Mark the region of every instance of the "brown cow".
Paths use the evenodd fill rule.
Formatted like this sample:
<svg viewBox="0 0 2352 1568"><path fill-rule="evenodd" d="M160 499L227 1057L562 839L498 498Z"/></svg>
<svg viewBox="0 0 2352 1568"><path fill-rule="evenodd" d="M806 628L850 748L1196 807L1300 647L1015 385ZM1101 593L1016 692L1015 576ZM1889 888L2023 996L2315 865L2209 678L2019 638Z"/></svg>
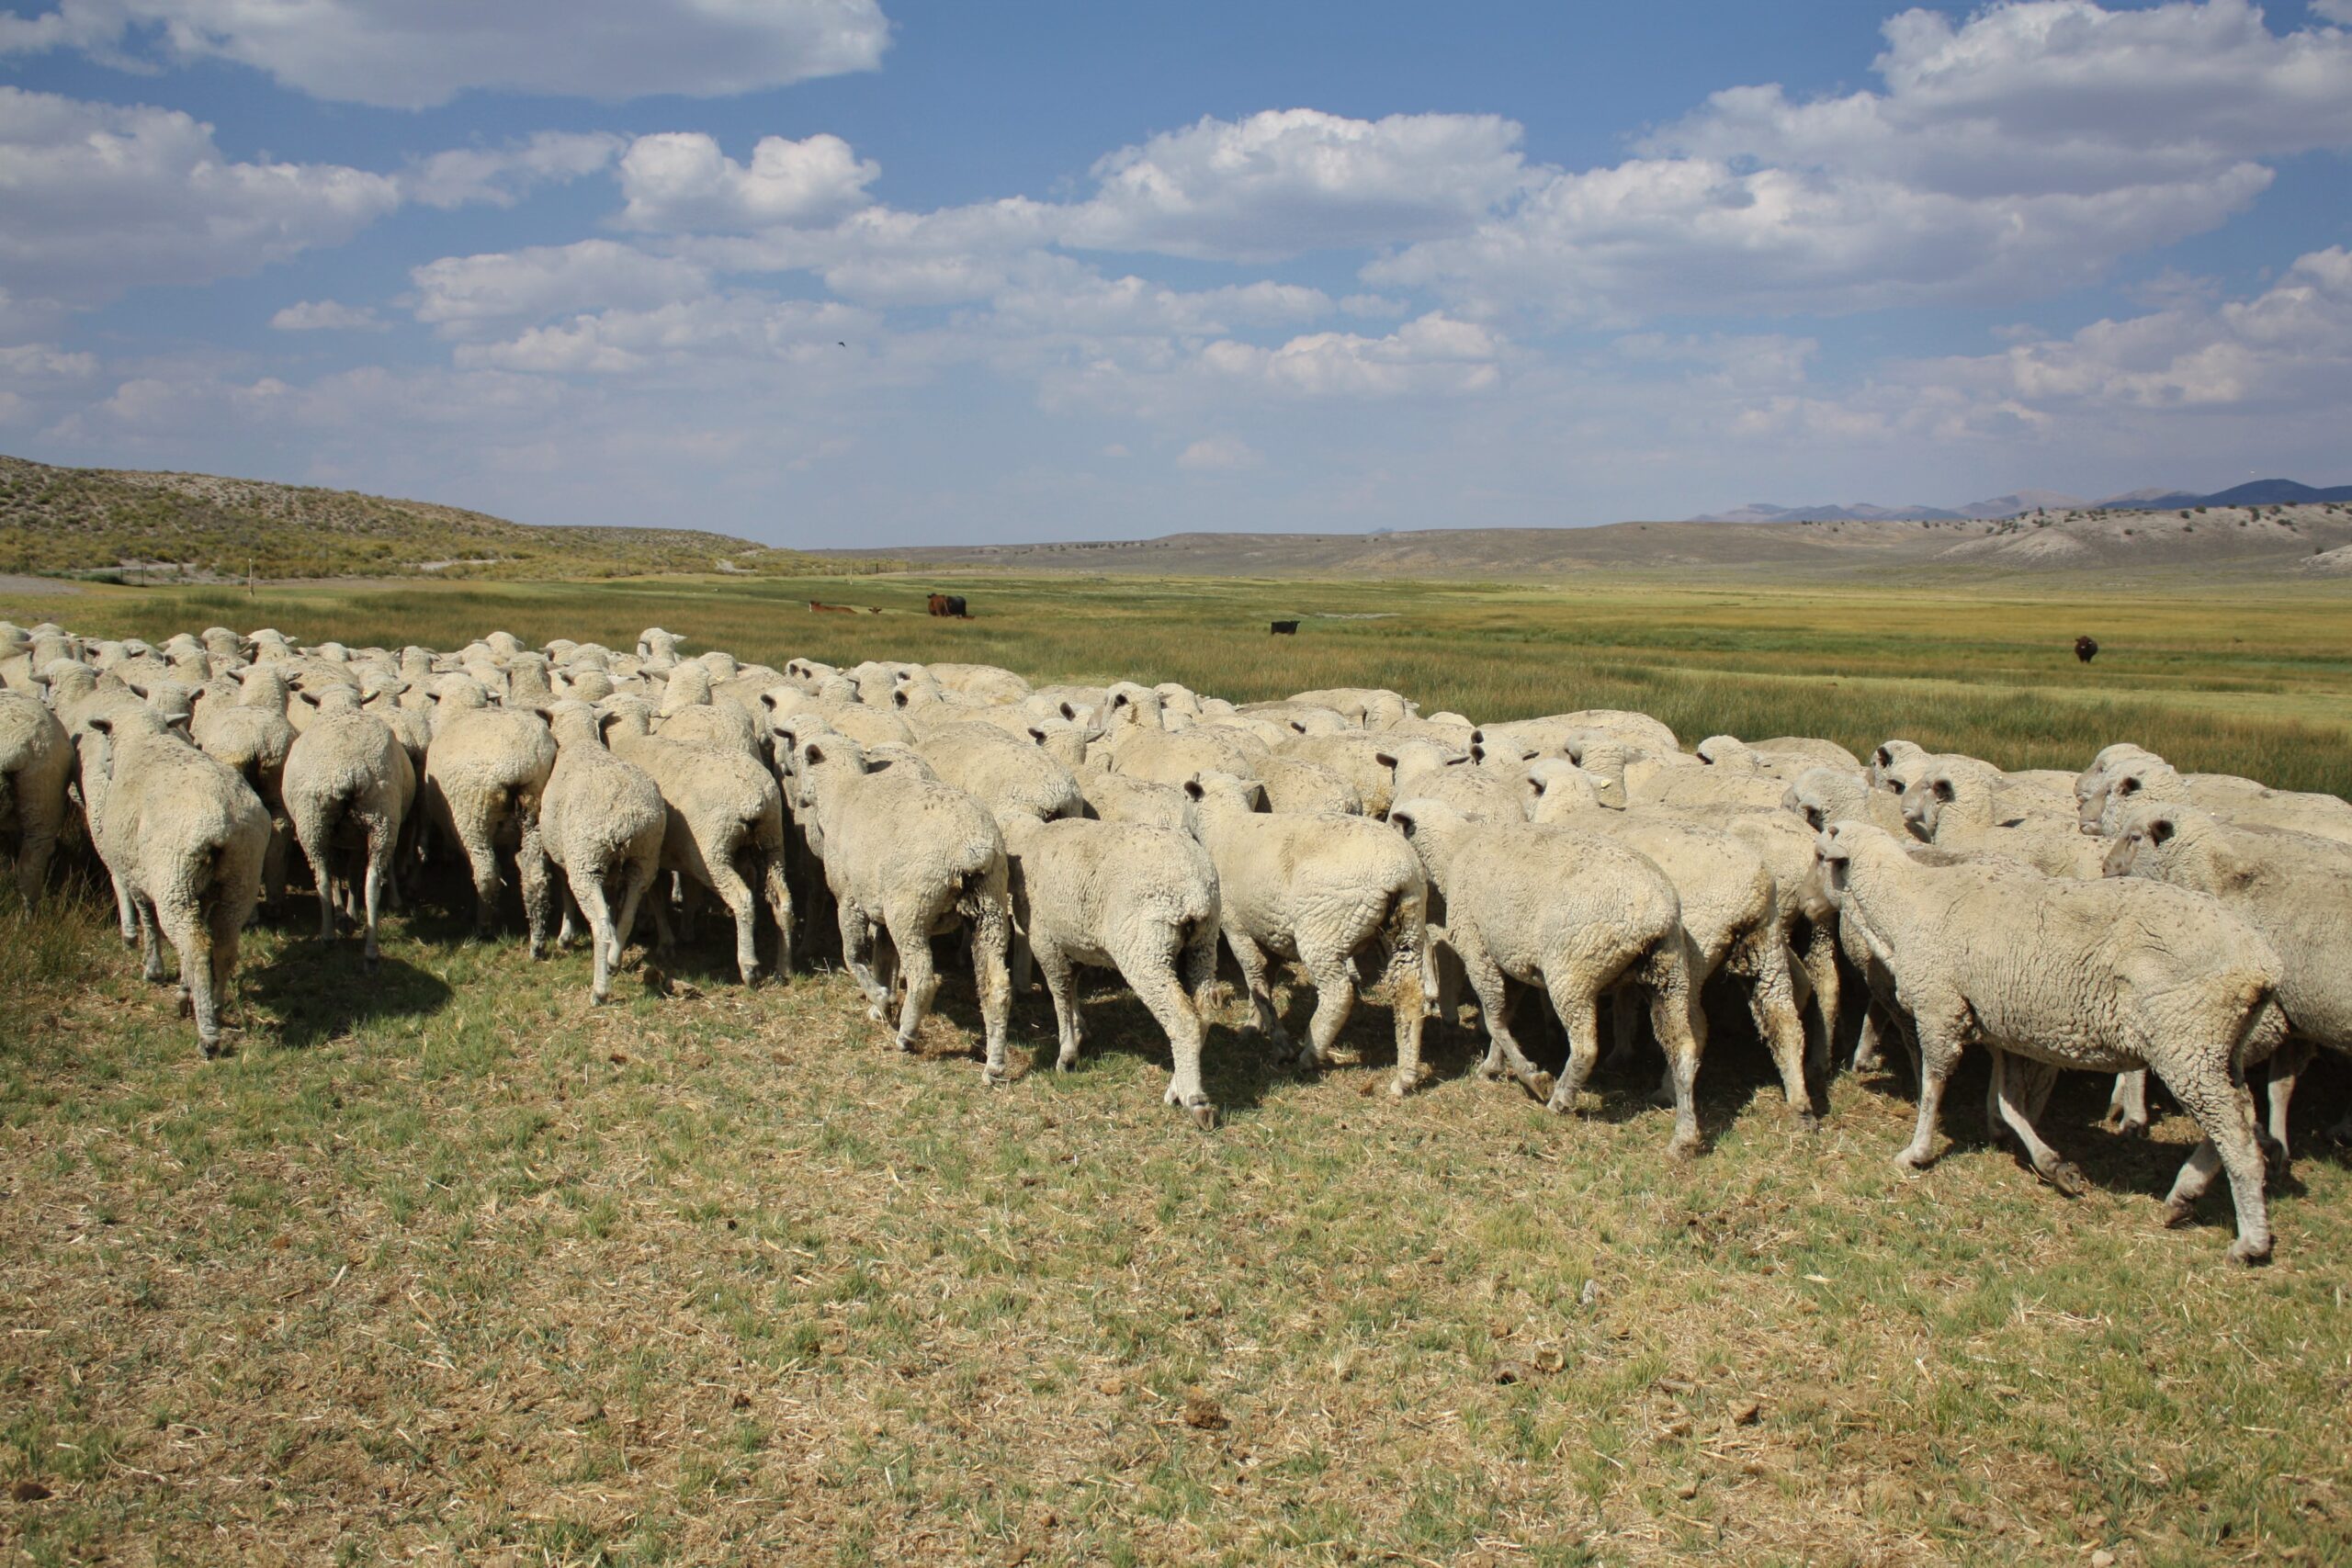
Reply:
<svg viewBox="0 0 2352 1568"><path fill-rule="evenodd" d="M929 615L935 617L944 617L949 615L947 596L935 592L928 595L927 609Z"/></svg>
<svg viewBox="0 0 2352 1568"><path fill-rule="evenodd" d="M2074 647L2075 653L2079 661L2085 664L2091 662L2099 650L2099 645L2092 637L2081 636L2076 638Z"/></svg>
<svg viewBox="0 0 2352 1568"><path fill-rule="evenodd" d="M810 611L817 613L854 614L854 610L849 606L830 604L813 599L808 602Z"/></svg>

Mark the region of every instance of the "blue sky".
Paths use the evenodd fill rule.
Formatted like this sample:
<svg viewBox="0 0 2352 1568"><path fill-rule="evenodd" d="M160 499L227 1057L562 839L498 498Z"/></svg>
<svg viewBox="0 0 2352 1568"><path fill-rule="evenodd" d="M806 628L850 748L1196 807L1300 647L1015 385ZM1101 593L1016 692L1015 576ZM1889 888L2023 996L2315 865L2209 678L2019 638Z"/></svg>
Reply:
<svg viewBox="0 0 2352 1568"><path fill-rule="evenodd" d="M1556 525L1686 515L1753 500L1958 503L2028 487L2095 496L2147 484L2217 489L2257 474L2352 479L2352 0L1973 6L1814 4L934 4L859 0L16 0L0 6L0 450L55 462L192 468L427 497L540 523L691 525L803 546L1141 536L1181 529Z"/></svg>

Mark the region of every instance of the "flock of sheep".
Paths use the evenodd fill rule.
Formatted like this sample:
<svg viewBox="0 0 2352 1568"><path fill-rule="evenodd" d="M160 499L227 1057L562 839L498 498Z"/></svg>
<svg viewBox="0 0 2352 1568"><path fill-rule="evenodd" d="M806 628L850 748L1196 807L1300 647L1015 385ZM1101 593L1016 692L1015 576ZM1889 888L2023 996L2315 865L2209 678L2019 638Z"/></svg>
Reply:
<svg viewBox="0 0 2352 1568"><path fill-rule="evenodd" d="M739 977L755 982L764 906L779 977L791 974L795 921L833 906L843 964L909 1050L937 989L933 940L959 932L972 964L989 1081L1005 1078L1007 1014L1035 968L1052 998L1063 1069L1082 1046L1072 968L1114 968L1166 1032L1174 1068L1164 1098L1214 1126L1201 1066L1222 941L1248 989L1249 1033L1320 1066L1360 998L1392 1013L1398 1096L1419 1086L1424 1020L1454 1021L1466 985L1488 1044L1481 1068L1571 1112L1599 1060L1604 1002L1619 1059L1649 1034L1663 1050L1676 1155L1700 1145L1692 1089L1709 1032L1702 992L1720 976L1773 1055L1792 1116L1808 1124L1844 1016L1860 1019L1858 1062L1899 1041L1921 1082L1917 1133L1898 1161L1928 1163L1942 1089L1966 1043L1992 1051L1988 1116L2064 1190L2082 1179L2035 1130L2059 1068L2118 1074L2109 1123L2143 1131L2152 1070L2206 1135L2167 1199L2174 1224L2225 1170L2237 1213L2234 1260L2268 1256L2265 1168L2284 1160L2289 1096L2314 1046L2352 1051L2352 805L2223 775L2182 774L2138 747L2109 746L2078 776L2019 772L1890 739L1865 761L1824 739L1704 740L1691 752L1646 715L1600 709L1483 726L1379 689L1332 689L1241 705L1171 685L1043 686L978 664L750 665L650 628L629 653L559 639L536 651L498 632L453 653L298 645L276 631L184 633L159 646L0 623L0 837L31 900L62 839L83 831L114 884L123 936L160 982L169 943L203 1051L217 1049L243 928L282 897L288 850L300 847L319 886L322 938L353 921L375 961L379 908L428 856L463 856L488 936L511 859L536 956L585 922L600 1002L648 905L661 942L713 901L731 919ZM1291 1041L1272 1003L1272 962L1295 963L1316 1001L1304 1043ZM1558 1021L1567 1063L1555 1081L1521 1041ZM2257 1113L2245 1069L2267 1062L2268 1126Z"/></svg>

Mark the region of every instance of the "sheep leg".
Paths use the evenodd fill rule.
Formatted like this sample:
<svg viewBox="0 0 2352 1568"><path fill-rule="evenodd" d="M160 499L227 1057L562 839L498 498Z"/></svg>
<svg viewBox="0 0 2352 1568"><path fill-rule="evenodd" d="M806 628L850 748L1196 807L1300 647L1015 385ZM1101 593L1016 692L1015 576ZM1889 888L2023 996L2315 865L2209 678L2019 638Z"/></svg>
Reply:
<svg viewBox="0 0 2352 1568"><path fill-rule="evenodd" d="M543 958L555 900L550 883L550 868L544 854L531 852L531 846L526 845L517 851L517 869L526 917L529 956L535 961Z"/></svg>
<svg viewBox="0 0 2352 1568"><path fill-rule="evenodd" d="M984 1023L984 1082L994 1086L1011 1080L1006 1059L1008 1024L1012 998L1008 960L1012 922L1009 899L1001 886L978 890L977 897L969 897L959 906L971 933L972 965ZM924 961L928 964L928 945L924 943Z"/></svg>
<svg viewBox="0 0 2352 1568"><path fill-rule="evenodd" d="M867 998L869 1020L877 1023L887 1022L889 993L876 976L871 961L874 938L873 924L862 908L845 897L837 898L838 929L844 964Z"/></svg>
<svg viewBox="0 0 2352 1568"><path fill-rule="evenodd" d="M2165 1075L2165 1085L2205 1134L2205 1141L2183 1166L2165 1206L2165 1224L2177 1226L2188 1221L2196 1201L2210 1185L2216 1163L2227 1171L2237 1221L2237 1236L2229 1252L2231 1261L2248 1264L2267 1259L2273 1247L2267 1219L2264 1166L2251 1100L2235 1083L2192 1082Z"/></svg>
<svg viewBox="0 0 2352 1568"><path fill-rule="evenodd" d="M493 840L487 833L475 832L461 835L461 846L468 861L477 898L475 940L487 941L493 934L502 884Z"/></svg>
<svg viewBox="0 0 2352 1568"><path fill-rule="evenodd" d="M709 886L732 915L736 929L736 953L741 983L748 987L757 985L759 972L755 943L757 908L752 889L730 863L716 860L709 866Z"/></svg>
<svg viewBox="0 0 2352 1568"><path fill-rule="evenodd" d="M1702 1141L1695 1109L1695 1080L1706 1039L1706 1023L1685 942L1686 952L1664 951L1653 961L1650 1011L1652 1028L1665 1050L1674 1093L1675 1126L1667 1150L1670 1158L1696 1154Z"/></svg>
<svg viewBox="0 0 2352 1568"><path fill-rule="evenodd" d="M1569 1055L1563 1074L1547 1100L1547 1109L1558 1114L1577 1111L1580 1095L1599 1063L1598 996L1585 988L1547 977L1548 995L1554 1010L1561 1021L1569 1041Z"/></svg>
<svg viewBox="0 0 2352 1568"><path fill-rule="evenodd" d="M650 905L656 927L658 951L667 953L674 949L675 936L670 919L671 890L656 886L651 889ZM660 874L657 870L655 880L657 885ZM673 886L677 878L673 874Z"/></svg>
<svg viewBox="0 0 2352 1568"><path fill-rule="evenodd" d="M1925 1170L1932 1162L1932 1149L1944 1087L1959 1061L1963 1036L1959 1020L1965 1016L1964 1007L1953 1010L1949 1020L1939 1019L1931 1023L1927 1014L1917 1015L1916 1022L1921 1057L1920 1093L1914 1139L1894 1156L1896 1164L1913 1170Z"/></svg>
<svg viewBox="0 0 2352 1568"><path fill-rule="evenodd" d="M1253 940L1229 928L1224 934L1242 973L1250 1008L1250 1021L1244 1025L1244 1032L1263 1034L1272 1039L1280 1049L1288 1050L1292 1043L1273 1006L1267 955Z"/></svg>
<svg viewBox="0 0 2352 1568"><path fill-rule="evenodd" d="M1825 923L1813 924L1798 964L1812 994L1808 1010L1808 1057L1815 1077L1826 1085L1828 1081L1833 1043L1839 1027L1842 998L1835 932Z"/></svg>
<svg viewBox="0 0 2352 1568"><path fill-rule="evenodd" d="M571 885L571 896L581 903L584 919L589 928L593 951L592 1005L601 1005L609 999L611 971L618 943L603 877L591 874Z"/></svg>
<svg viewBox="0 0 2352 1568"><path fill-rule="evenodd" d="M1057 1071L1073 1070L1079 1060L1082 1031L1074 997L1071 993L1072 965L1066 953L1057 944L1049 943L1044 946L1032 946L1037 968L1046 987L1055 1013L1057 1036ZM1130 985L1141 998L1142 988L1130 980Z"/></svg>
<svg viewBox="0 0 2352 1568"><path fill-rule="evenodd" d="M1534 1098L1550 1103L1557 1099L1557 1087L1528 1058L1511 1032L1509 1022L1508 988L1504 973L1479 943L1473 942L1456 949L1466 978L1477 998L1489 1038L1489 1047L1479 1072L1490 1079L1508 1074Z"/></svg>
<svg viewBox="0 0 2352 1568"><path fill-rule="evenodd" d="M175 900L155 905L154 920L175 950L179 962L181 995L192 1010L201 1052L207 1058L216 1055L220 1042L211 948L211 931L200 910L191 903Z"/></svg>
<svg viewBox="0 0 2352 1568"><path fill-rule="evenodd" d="M1309 1022L1307 1042L1296 1054L1296 1066L1310 1071L1332 1065L1332 1048L1352 1011L1357 993L1348 956L1301 946L1300 962L1316 991L1316 1007Z"/></svg>
<svg viewBox="0 0 2352 1568"><path fill-rule="evenodd" d="M1162 1099L1166 1104L1186 1109L1204 1129L1216 1126L1216 1109L1206 1094L1201 1075L1204 1025L1175 974L1174 954L1146 954L1139 964L1120 964L1120 972L1139 1001L1148 1010L1168 1037L1173 1071Z"/></svg>
<svg viewBox="0 0 2352 1568"><path fill-rule="evenodd" d="M899 951L901 973L905 989L900 1007L896 1042L902 1052L915 1053L920 1025L931 1010L939 981L933 961L931 944L923 933L929 927L921 911L902 911L896 920L886 916L886 922Z"/></svg>
<svg viewBox="0 0 2352 1568"><path fill-rule="evenodd" d="M761 882L765 894L771 916L778 930L777 956L774 973L779 983L789 984L793 973L794 908L792 896L779 852L761 854Z"/></svg>
<svg viewBox="0 0 2352 1568"><path fill-rule="evenodd" d="M632 863L628 865L619 914L615 926L610 964L615 969L619 967L628 943L634 932L642 899L656 873L650 863Z"/></svg>
<svg viewBox="0 0 2352 1568"><path fill-rule="evenodd" d="M396 851L395 835L388 824L379 824L370 829L368 843L368 859L364 875L364 960L370 968L381 961L379 942L379 918L382 896L393 880L392 868Z"/></svg>
<svg viewBox="0 0 2352 1568"><path fill-rule="evenodd" d="M234 997L234 976L240 954L242 937L258 893L227 895L217 890L207 912L210 938L209 946L215 1018L227 1011Z"/></svg>
<svg viewBox="0 0 2352 1568"><path fill-rule="evenodd" d="M1739 962L1751 977L1750 1011L1760 1035L1767 1041L1781 1079L1789 1112L1799 1126L1810 1131L1818 1127L1806 1078L1807 1041L1796 1006L1787 951L1777 925L1765 925L1753 933Z"/></svg>
<svg viewBox="0 0 2352 1568"><path fill-rule="evenodd" d="M1391 1084L1391 1095L1401 1098L1419 1086L1430 1075L1422 1059L1422 1039L1424 1034L1428 965L1419 943L1399 942L1392 949L1382 988L1390 1010L1396 1058L1396 1071Z"/></svg>
<svg viewBox="0 0 2352 1568"><path fill-rule="evenodd" d="M2151 1127L2147 1098L2147 1072L2143 1068L2119 1074L2115 1079L2109 1108L2101 1124L2119 1135L2145 1136Z"/></svg>
<svg viewBox="0 0 2352 1568"><path fill-rule="evenodd" d="M119 931L125 946L139 946L142 940L142 924L127 883L108 867L108 873L117 901ZM149 979L161 977L151 973Z"/></svg>
<svg viewBox="0 0 2352 1568"><path fill-rule="evenodd" d="M285 868L292 835L281 821L274 819L270 838L264 860L263 881L266 906L272 919L276 919L282 908L285 889ZM325 886L322 883L320 891L324 897Z"/></svg>
<svg viewBox="0 0 2352 1568"><path fill-rule="evenodd" d="M330 829L322 826L311 831L298 834L300 845L311 866L319 895L320 931L319 940L330 942L336 934L336 912L332 896L332 851L329 840Z"/></svg>
<svg viewBox="0 0 2352 1568"><path fill-rule="evenodd" d="M2032 1104L2041 1077L2025 1061L2000 1050L1993 1053L1992 1090L1995 1112L2019 1142L2037 1175L2070 1198L2082 1196L2088 1185L2081 1171L2049 1146L2036 1132Z"/></svg>
<svg viewBox="0 0 2352 1568"><path fill-rule="evenodd" d="M142 897L134 895L132 900L137 940L141 954L143 978L152 983L162 983L167 978L155 912L151 902Z"/></svg>
<svg viewBox="0 0 2352 1568"><path fill-rule="evenodd" d="M2267 1090L2269 1136L2278 1146L2278 1158L2283 1167L2289 1145L2289 1118L2291 1102L2299 1076L2314 1057L2316 1048L2309 1040L2294 1038L2278 1046L2270 1059Z"/></svg>

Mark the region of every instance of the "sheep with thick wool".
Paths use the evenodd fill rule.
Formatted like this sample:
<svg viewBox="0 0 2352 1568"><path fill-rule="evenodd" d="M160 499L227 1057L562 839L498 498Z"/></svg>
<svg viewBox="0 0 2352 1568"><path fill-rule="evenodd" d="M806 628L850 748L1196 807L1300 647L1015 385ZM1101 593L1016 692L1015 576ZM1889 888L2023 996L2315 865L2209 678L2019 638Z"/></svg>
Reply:
<svg viewBox="0 0 2352 1568"><path fill-rule="evenodd" d="M1262 786L1228 773L1212 771L1185 783L1191 831L1207 850L1218 877L1220 932L1241 970L1249 993L1252 1030L1269 1034L1280 1047L1293 1044L1273 1007L1269 956L1296 959L1317 994L1306 1043L1295 1048L1298 1064L1310 1069L1332 1063L1332 1048L1356 1001L1360 979L1367 994L1390 1007L1397 1063L1391 1091L1402 1097L1422 1081L1421 1043L1425 1011L1427 878L1418 856L1391 831L1364 818L1339 814L1296 815L1261 812Z"/></svg>
<svg viewBox="0 0 2352 1568"><path fill-rule="evenodd" d="M2025 1094L2007 1081L2007 1056L2097 1071L2154 1070L2207 1138L2182 1169L2165 1206L2168 1224L2184 1221L2219 1167L2229 1176L2239 1227L2231 1259L2256 1262L2271 1253L2261 1153L2245 1067L2274 1050L2288 1027L2278 999L2284 969L2277 952L2250 926L2208 897L2138 880L2076 881L1981 863L1938 867L1917 864L1890 835L1859 823L1827 829L1818 846L1842 919L1855 926L1889 975L1917 1034L1922 1078L1916 1134L1895 1159L1913 1170L1930 1164L1943 1088L1968 1043L1996 1050L1996 1092L2003 1119L2044 1178L2070 1191L2081 1182L2036 1133Z"/></svg>
<svg viewBox="0 0 2352 1568"><path fill-rule="evenodd" d="M243 931L255 906L271 830L268 814L241 774L191 745L160 717L142 709L93 716L86 723L93 742L101 742L109 784L95 831L102 858L135 912L144 975L153 982L166 978L161 943L169 942L178 958L182 1003L195 1021L200 1050L210 1057L221 1045L220 1007L232 983Z"/></svg>
<svg viewBox="0 0 2352 1568"><path fill-rule="evenodd" d="M1167 1035L1173 1066L1164 1102L1185 1109L1204 1129L1215 1126L1217 1112L1202 1082L1202 1062L1207 1015L1214 1004L1221 894L1214 864L1204 847L1184 832L1137 825L1076 818L1047 822L1020 816L1005 822L1006 849L1017 869L1013 907L1054 1005L1058 1039L1057 1069L1075 1067L1082 1042L1082 1022L1073 982L1076 964L1114 968Z"/></svg>
<svg viewBox="0 0 2352 1568"><path fill-rule="evenodd" d="M556 943L570 945L573 908L582 913L594 952L590 1002L602 1005L610 996L610 978L636 921L642 898L660 869L670 819L668 807L652 775L607 749L594 708L576 700L560 700L542 709L559 750L543 798L538 841L549 863L562 874L566 894ZM543 896L532 900L530 950L535 960L541 955L547 935L548 899ZM526 886L543 886L541 877Z"/></svg>
<svg viewBox="0 0 2352 1568"><path fill-rule="evenodd" d="M892 993L873 963L876 932L888 936L904 991L895 1036L901 1049L911 1051L937 987L929 939L963 927L970 932L974 978L983 1017L984 1078L993 1084L1008 1080L1005 1035L1012 991L1008 967L1012 921L1006 849L996 818L983 804L963 791L898 767L872 773L857 743L830 731L802 736L795 746L800 807L836 904L844 962L867 997L870 1018L886 1024Z"/></svg>

